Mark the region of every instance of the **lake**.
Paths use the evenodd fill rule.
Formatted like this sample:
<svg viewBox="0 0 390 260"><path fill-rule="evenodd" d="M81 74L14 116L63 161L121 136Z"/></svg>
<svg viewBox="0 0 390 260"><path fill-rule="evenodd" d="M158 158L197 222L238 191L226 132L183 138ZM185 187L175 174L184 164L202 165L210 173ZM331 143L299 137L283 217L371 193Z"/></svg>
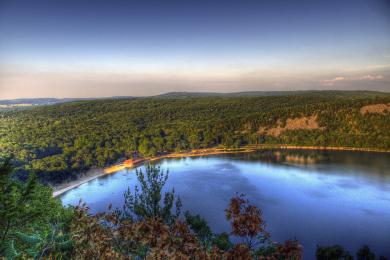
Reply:
<svg viewBox="0 0 390 260"><path fill-rule="evenodd" d="M168 189L175 188L175 192L182 198L183 211L188 210L193 214L200 214L207 220L214 232L230 231L230 227L225 218L224 210L227 206L231 197L237 193L246 193L251 203L261 208L273 241L281 242L290 238L297 238L304 247L304 259L313 259L317 244L325 246L340 244L354 255L357 249L363 244L367 244L378 255L390 256L390 154L380 153L333 151L271 150L248 153L174 159L166 159L158 162L162 169L169 169L169 177L166 187ZM92 212L104 211L110 203L115 207L121 207L124 193L128 187L132 189L137 182L134 169L119 172L88 182L60 196L64 205L77 205L80 199L87 203Z"/></svg>

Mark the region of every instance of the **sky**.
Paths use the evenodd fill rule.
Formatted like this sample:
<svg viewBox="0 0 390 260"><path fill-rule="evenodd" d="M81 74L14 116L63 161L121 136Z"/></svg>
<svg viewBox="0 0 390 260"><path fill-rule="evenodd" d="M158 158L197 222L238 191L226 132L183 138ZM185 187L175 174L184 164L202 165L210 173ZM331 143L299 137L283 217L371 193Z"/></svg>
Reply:
<svg viewBox="0 0 390 260"><path fill-rule="evenodd" d="M188 1L184 0L136 1L34 0L0 0L0 99L51 97L63 98L70 97L146 96L175 91L208 92L224 92L322 89L390 91L390 0L304 0L294 1L288 0Z"/></svg>

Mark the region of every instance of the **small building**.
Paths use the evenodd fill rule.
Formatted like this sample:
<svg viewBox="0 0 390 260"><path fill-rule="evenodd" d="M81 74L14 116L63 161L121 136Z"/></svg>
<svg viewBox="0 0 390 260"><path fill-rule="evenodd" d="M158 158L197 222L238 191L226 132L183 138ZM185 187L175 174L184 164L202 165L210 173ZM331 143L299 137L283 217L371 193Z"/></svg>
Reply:
<svg viewBox="0 0 390 260"><path fill-rule="evenodd" d="M129 159L124 161L123 164L126 167L132 167L136 165L145 161L145 159L143 158L136 158L132 159Z"/></svg>

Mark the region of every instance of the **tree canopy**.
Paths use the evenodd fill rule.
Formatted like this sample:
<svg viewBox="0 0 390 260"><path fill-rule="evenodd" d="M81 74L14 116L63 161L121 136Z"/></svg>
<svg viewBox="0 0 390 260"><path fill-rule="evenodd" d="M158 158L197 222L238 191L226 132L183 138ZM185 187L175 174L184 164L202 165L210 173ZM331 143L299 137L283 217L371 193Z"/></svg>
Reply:
<svg viewBox="0 0 390 260"><path fill-rule="evenodd" d="M0 112L0 155L5 156L14 155L17 175L26 180L29 172L35 172L42 182L60 182L66 179L75 178L81 172L93 167L102 167L113 163L122 158L128 158L135 155L152 156L159 153L220 146L231 147L262 144L283 144L307 146L336 146L368 148L390 149L390 113L361 113L360 109L364 106L372 104L390 104L390 95L385 93L325 91L327 92L299 92L284 95L261 97L246 97L152 98L116 99L81 101L38 107L26 110ZM286 127L290 122L303 124L304 127L294 126ZM310 128L310 123L314 123L315 127Z"/></svg>

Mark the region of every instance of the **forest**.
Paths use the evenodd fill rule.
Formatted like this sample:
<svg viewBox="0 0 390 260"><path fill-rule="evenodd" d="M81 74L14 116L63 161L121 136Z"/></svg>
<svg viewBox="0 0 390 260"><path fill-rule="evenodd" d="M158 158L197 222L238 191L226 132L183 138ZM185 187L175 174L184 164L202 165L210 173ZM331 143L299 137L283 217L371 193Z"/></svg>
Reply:
<svg viewBox="0 0 390 260"><path fill-rule="evenodd" d="M36 107L29 109L0 111L0 158L12 157L16 175L20 180L27 180L29 173L35 173L42 183L56 183L75 178L82 172L94 167L104 167L124 158L139 156L149 157L158 154L202 148L221 147L234 148L248 145L271 144L281 144L305 146L325 146L390 149L390 111L378 113L361 113L361 107L373 104L390 104L390 93L355 91L305 91L263 95L252 95L248 93L240 95L165 95L156 97L85 100Z"/></svg>

